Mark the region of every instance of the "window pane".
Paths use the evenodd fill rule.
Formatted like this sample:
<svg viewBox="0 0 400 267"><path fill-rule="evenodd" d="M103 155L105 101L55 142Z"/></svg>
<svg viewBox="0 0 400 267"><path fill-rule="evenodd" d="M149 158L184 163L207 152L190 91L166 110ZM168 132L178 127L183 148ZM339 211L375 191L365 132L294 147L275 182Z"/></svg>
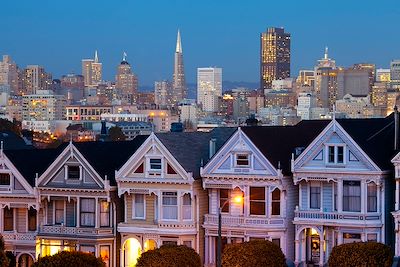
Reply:
<svg viewBox="0 0 400 267"><path fill-rule="evenodd" d="M6 173L0 173L0 186L9 186L10 184L10 174Z"/></svg>
<svg viewBox="0 0 400 267"><path fill-rule="evenodd" d="M249 155L247 154L239 154L237 155L236 156L236 165L239 166L249 166Z"/></svg>
<svg viewBox="0 0 400 267"><path fill-rule="evenodd" d="M92 227L95 226L95 199L83 199L85 198L81 199L81 215L80 217L81 221L81 225L84 226Z"/></svg>
<svg viewBox="0 0 400 267"><path fill-rule="evenodd" d="M191 218L191 210L192 208L191 203L191 199L190 194L184 194L183 197L182 214L183 219L188 220L192 219Z"/></svg>
<svg viewBox="0 0 400 267"><path fill-rule="evenodd" d="M36 217L37 213L35 209L31 208L28 211L28 231L36 231L36 227L37 225L36 226L37 221Z"/></svg>
<svg viewBox="0 0 400 267"><path fill-rule="evenodd" d="M100 204L100 226L103 227L109 227L110 225L110 203L109 203L106 201L101 201Z"/></svg>
<svg viewBox="0 0 400 267"><path fill-rule="evenodd" d="M280 191L277 187L272 193L272 201L271 214L274 215L280 215Z"/></svg>
<svg viewBox="0 0 400 267"><path fill-rule="evenodd" d="M344 147L342 146L338 146L337 149L338 152L337 157L337 163L343 163L344 161Z"/></svg>
<svg viewBox="0 0 400 267"><path fill-rule="evenodd" d="M377 186L373 183L369 183L367 189L367 199L368 197L367 204L367 211L370 212L376 212L377 210Z"/></svg>
<svg viewBox="0 0 400 267"><path fill-rule="evenodd" d="M64 222L64 201L62 200L56 200L55 203L55 224L63 224Z"/></svg>
<svg viewBox="0 0 400 267"><path fill-rule="evenodd" d="M14 230L13 217L13 208L7 208L9 207L5 208L4 209L4 231L12 231Z"/></svg>
<svg viewBox="0 0 400 267"><path fill-rule="evenodd" d="M224 212L228 213L230 209L230 204L229 200L230 190L226 189L220 189L220 204L219 204L222 209L221 211ZM225 207L224 205L225 203Z"/></svg>
<svg viewBox="0 0 400 267"><path fill-rule="evenodd" d="M135 194L134 213L134 217L137 218L143 218L145 217L144 212L144 195L142 194Z"/></svg>
<svg viewBox="0 0 400 267"><path fill-rule="evenodd" d="M264 215L266 214L265 203L265 187L250 187L250 214L253 215Z"/></svg>
<svg viewBox="0 0 400 267"><path fill-rule="evenodd" d="M315 209L320 209L321 199L320 191L320 187L310 187L310 208Z"/></svg>
<svg viewBox="0 0 400 267"><path fill-rule="evenodd" d="M346 211L358 212L361 211L361 190L360 181L344 181L343 184L343 210Z"/></svg>
<svg viewBox="0 0 400 267"><path fill-rule="evenodd" d="M163 197L162 201L163 207L162 212L163 210L163 219L177 220L178 219L177 194L176 192L163 192Z"/></svg>
<svg viewBox="0 0 400 267"><path fill-rule="evenodd" d="M79 166L68 166L68 177L66 178L71 179L79 179L80 177L80 170Z"/></svg>
<svg viewBox="0 0 400 267"><path fill-rule="evenodd" d="M150 169L153 170L161 170L161 159L150 159Z"/></svg>
<svg viewBox="0 0 400 267"><path fill-rule="evenodd" d="M328 149L328 162L330 163L334 163L335 159L335 151L334 153L335 147L333 146L329 146Z"/></svg>

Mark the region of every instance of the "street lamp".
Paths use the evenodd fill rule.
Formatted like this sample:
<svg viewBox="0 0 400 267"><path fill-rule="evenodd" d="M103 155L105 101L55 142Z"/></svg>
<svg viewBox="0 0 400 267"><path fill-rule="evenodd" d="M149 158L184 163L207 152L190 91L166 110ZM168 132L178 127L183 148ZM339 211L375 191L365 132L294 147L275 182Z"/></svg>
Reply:
<svg viewBox="0 0 400 267"><path fill-rule="evenodd" d="M222 225L222 215L221 217L222 210L225 206L225 205L229 203L230 200L228 198L223 204L223 205L218 208L218 230L217 249L217 267L221 267L221 263L222 245L222 238L221 234L222 230L221 231ZM237 203L239 204L243 202L243 197L241 196L237 196L233 198L233 202Z"/></svg>

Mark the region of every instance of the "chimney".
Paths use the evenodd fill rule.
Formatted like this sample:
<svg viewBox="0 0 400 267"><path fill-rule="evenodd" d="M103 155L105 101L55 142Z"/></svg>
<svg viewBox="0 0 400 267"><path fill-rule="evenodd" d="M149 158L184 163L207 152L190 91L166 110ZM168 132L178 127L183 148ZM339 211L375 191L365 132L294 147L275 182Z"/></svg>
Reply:
<svg viewBox="0 0 400 267"><path fill-rule="evenodd" d="M214 155L216 151L216 140L217 139L214 138L210 139L209 144L209 158L213 158L211 157Z"/></svg>
<svg viewBox="0 0 400 267"><path fill-rule="evenodd" d="M399 148L399 114L397 106L395 106L394 109L394 119L395 125L394 136L394 150L398 150Z"/></svg>

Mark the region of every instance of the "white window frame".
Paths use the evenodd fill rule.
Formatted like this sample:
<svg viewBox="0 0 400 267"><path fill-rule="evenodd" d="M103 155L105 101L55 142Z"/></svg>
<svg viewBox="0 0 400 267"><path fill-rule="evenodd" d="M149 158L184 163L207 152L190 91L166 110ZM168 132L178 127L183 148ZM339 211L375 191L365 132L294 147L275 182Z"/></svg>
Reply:
<svg viewBox="0 0 400 267"><path fill-rule="evenodd" d="M146 218L146 194L134 194L132 197L132 219L145 220ZM136 201L136 196L138 195L142 195L143 197L143 209L144 209L143 213L143 217L136 217L135 211Z"/></svg>
<svg viewBox="0 0 400 267"><path fill-rule="evenodd" d="M165 192L161 192L161 208L160 206L161 210L161 220L164 221L178 221L180 216L179 211L179 206L180 202L179 199L179 195L177 191L163 191ZM164 216L164 206L163 202L164 196L163 194L165 193L175 193L176 195L177 204L176 205L176 210L177 214L176 219L166 218ZM167 206L171 206L173 205L169 205Z"/></svg>
<svg viewBox="0 0 400 267"><path fill-rule="evenodd" d="M240 168L250 168L251 164L251 157L250 153L244 152L242 153L235 153L235 161L234 163L235 167ZM248 164L246 165L240 165L237 163L239 155L240 156L247 156L247 158Z"/></svg>
<svg viewBox="0 0 400 267"><path fill-rule="evenodd" d="M10 189L14 187L13 184L13 176L11 172L9 171L1 171L1 174L8 174L9 176L9 184L7 185L0 185L0 189L1 188L8 189L6 188Z"/></svg>
<svg viewBox="0 0 400 267"><path fill-rule="evenodd" d="M328 143L326 144L325 145L325 164L328 165L343 165L347 164L347 157L346 144L340 143L341 144L335 143ZM343 162L338 162L338 147L343 147ZM329 159L329 151L330 147L334 147L334 162L330 162Z"/></svg>

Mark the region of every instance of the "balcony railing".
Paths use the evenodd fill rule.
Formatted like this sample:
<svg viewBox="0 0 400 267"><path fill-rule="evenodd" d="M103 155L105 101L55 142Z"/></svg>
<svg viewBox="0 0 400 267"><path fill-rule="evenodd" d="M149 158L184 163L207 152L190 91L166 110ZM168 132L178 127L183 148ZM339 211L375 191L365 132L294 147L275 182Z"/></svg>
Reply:
<svg viewBox="0 0 400 267"><path fill-rule="evenodd" d="M8 241L8 242L13 240L18 241L34 241L36 238L36 233L25 233L7 232L3 232L2 235L4 239L4 240Z"/></svg>
<svg viewBox="0 0 400 267"><path fill-rule="evenodd" d="M266 227L270 226L283 225L284 223L284 219L278 218L264 218L254 217L234 216L222 214L221 222L223 226L240 227ZM205 217L204 224L207 225L218 225L218 215L206 214Z"/></svg>
<svg viewBox="0 0 400 267"><path fill-rule="evenodd" d="M195 223L191 221L185 222L170 222L164 221L160 222L160 221L157 223L159 228L171 228L180 229L195 228Z"/></svg>
<svg viewBox="0 0 400 267"><path fill-rule="evenodd" d="M377 221L381 220L381 214L379 213L359 213L333 212L311 211L302 211L296 210L295 213L295 220L325 220L329 221L340 220L365 221Z"/></svg>
<svg viewBox="0 0 400 267"><path fill-rule="evenodd" d="M89 236L108 235L112 235L113 233L113 228L95 228L73 227L68 227L60 225L45 225L40 227L39 234L54 235L76 235Z"/></svg>

